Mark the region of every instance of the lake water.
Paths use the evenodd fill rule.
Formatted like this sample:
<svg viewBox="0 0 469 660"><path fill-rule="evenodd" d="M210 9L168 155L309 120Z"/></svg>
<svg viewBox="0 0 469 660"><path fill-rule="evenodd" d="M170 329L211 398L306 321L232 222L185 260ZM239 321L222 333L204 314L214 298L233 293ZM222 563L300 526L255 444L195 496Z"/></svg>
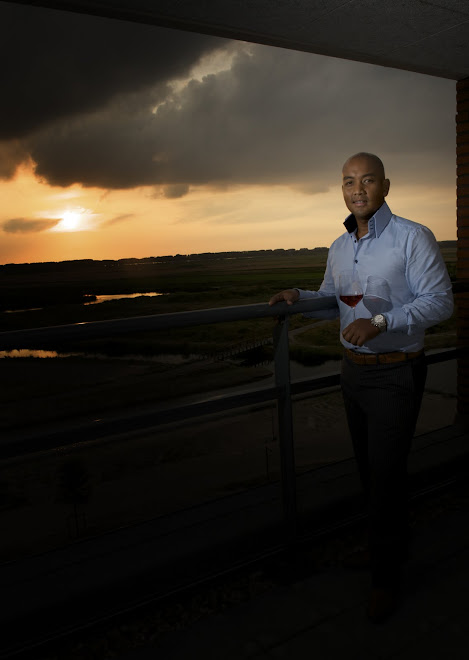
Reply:
<svg viewBox="0 0 469 660"><path fill-rule="evenodd" d="M100 303L128 298L147 297L151 297L160 296L165 294L161 292L148 292L146 293L118 294L100 295L95 296L96 299L94 300L82 303L82 304L87 305L98 304ZM33 311L38 311L43 309L41 306L36 308L5 310L4 313L10 314L15 313L19 313Z"/></svg>
<svg viewBox="0 0 469 660"><path fill-rule="evenodd" d="M12 349L14 350L0 351L0 358L36 358L40 359L55 358L59 359L62 358L76 357L93 360L129 360L146 361L178 365L193 361L201 358L196 355L181 355L162 354L150 355L130 354L119 356L113 356L97 353L69 352L59 352L51 350L33 349Z"/></svg>
<svg viewBox="0 0 469 660"><path fill-rule="evenodd" d="M152 297L164 295L163 293L157 292L151 292L147 293L142 293L122 294L100 295L96 295L96 300L83 303L86 305L98 304L103 302L122 299L127 298L148 297Z"/></svg>

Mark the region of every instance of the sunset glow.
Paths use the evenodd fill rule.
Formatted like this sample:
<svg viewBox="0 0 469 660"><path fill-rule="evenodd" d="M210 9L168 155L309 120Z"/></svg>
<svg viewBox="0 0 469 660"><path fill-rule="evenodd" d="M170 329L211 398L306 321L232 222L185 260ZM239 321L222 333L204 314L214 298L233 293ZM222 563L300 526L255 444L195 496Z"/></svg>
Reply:
<svg viewBox="0 0 469 660"><path fill-rule="evenodd" d="M221 191L202 186L180 199L157 198L153 189L144 187L128 191L106 191L73 186L64 190L41 184L31 172L28 176L24 172L18 180L0 183L0 193L22 217L34 217L39 222L46 217L55 219L47 232L4 232L0 247L0 260L4 263L13 262L51 261L88 258L99 259L139 258L168 254L216 251L312 247L327 246L343 231L342 222L347 212L343 201L339 181L324 193L311 196L284 186L253 186ZM390 207L401 214L429 226L440 241L454 239L456 232L455 193L451 188L397 185L391 189L388 200ZM64 196L73 202L73 210L63 211ZM7 209L0 212L4 218L12 214Z"/></svg>
<svg viewBox="0 0 469 660"><path fill-rule="evenodd" d="M358 151L371 151L382 157L391 186L388 202L394 213L429 226L438 240L456 239L454 125L454 81L297 52L118 21L96 22L95 18L0 3L0 27L6 35L25 31L21 76L12 74L6 98L13 99L29 86L34 104L13 107L0 142L0 263L86 259L112 259L207 252L328 246L342 231L346 212L340 186L340 168L347 157ZM58 34L66 34L68 76L64 78L57 49L44 47ZM44 95L37 76L23 80L36 58L50 78L49 95ZM95 65L92 71L82 68L83 35ZM133 47L121 52L122 35ZM406 99L406 112L396 99Z"/></svg>

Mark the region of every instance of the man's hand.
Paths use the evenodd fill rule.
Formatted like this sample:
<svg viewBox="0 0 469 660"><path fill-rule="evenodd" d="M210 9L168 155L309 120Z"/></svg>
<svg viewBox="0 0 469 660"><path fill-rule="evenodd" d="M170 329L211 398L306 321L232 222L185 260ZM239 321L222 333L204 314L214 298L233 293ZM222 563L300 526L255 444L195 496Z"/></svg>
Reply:
<svg viewBox="0 0 469 660"><path fill-rule="evenodd" d="M287 304L291 305L299 299L299 292L295 289L288 289L280 292L274 295L269 301L269 305L271 306L279 302L283 302L284 300Z"/></svg>
<svg viewBox="0 0 469 660"><path fill-rule="evenodd" d="M356 346L362 346L366 343L380 334L380 329L371 324L370 319L359 318L354 321L343 330L342 335L346 341Z"/></svg>

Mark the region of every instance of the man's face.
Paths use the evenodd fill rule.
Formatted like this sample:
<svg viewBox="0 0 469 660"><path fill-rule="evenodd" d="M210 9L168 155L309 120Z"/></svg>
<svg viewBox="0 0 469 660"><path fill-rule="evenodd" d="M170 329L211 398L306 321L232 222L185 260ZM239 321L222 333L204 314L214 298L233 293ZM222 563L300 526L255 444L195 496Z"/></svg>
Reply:
<svg viewBox="0 0 469 660"><path fill-rule="evenodd" d="M382 205L388 193L390 184L389 180L384 178L384 173L378 162L371 158L361 156L348 160L345 164L343 170L343 178L342 187L345 203L350 212L359 220L368 221Z"/></svg>

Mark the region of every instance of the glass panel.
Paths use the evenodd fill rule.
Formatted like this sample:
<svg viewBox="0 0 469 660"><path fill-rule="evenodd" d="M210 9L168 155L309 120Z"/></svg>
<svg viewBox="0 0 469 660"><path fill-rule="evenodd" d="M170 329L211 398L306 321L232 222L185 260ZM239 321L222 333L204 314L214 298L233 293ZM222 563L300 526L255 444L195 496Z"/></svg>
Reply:
<svg viewBox="0 0 469 660"><path fill-rule="evenodd" d="M81 353L71 357L32 357L50 355L47 351L26 353L27 357L6 357L0 360L0 371L3 382L10 383L0 394L0 423L5 451L25 441L29 443L29 454L3 460L0 487L1 507L0 516L5 532L0 557L4 561L62 546L73 541L192 507L274 482L278 493L279 463L275 401L189 419L179 418L175 412L170 423L160 424L164 410L201 401L216 400L225 394L238 393L257 387L273 386L272 371L253 359L254 366L245 366L239 350L232 350L230 357L173 354L121 356L112 353L126 352L133 340L135 346L158 347L160 339L153 333L145 336L125 337L122 344L105 339L96 354L89 346L90 342L75 345L70 351ZM217 326L205 327L184 330L186 342L205 334L215 336ZM112 436L95 440L101 429L114 423ZM43 451L54 438L59 433L63 447ZM174 344L182 339L175 333L165 332ZM281 515L280 504L270 512L279 520ZM106 341L111 348L106 356L102 351ZM252 347L245 345L246 352L252 357Z"/></svg>

